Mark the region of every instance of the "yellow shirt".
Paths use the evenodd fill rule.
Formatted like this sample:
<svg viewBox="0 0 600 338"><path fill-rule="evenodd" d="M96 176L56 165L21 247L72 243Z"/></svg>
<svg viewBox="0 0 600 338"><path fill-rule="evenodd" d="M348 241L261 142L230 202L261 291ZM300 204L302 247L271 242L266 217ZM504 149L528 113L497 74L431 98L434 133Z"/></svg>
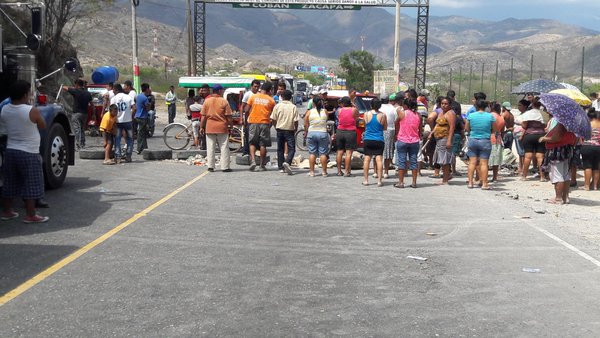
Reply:
<svg viewBox="0 0 600 338"><path fill-rule="evenodd" d="M109 112L105 112L102 118L100 126L100 131L112 134L114 134L113 131L116 121L117 116L111 117L110 113Z"/></svg>

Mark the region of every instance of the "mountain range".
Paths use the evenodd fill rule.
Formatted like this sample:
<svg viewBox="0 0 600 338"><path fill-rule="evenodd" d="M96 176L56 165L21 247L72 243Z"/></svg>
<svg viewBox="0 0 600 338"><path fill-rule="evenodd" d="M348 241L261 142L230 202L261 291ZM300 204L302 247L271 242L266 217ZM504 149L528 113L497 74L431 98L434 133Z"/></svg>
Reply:
<svg viewBox="0 0 600 338"><path fill-rule="evenodd" d="M321 64L334 67L342 53L363 48L377 56L384 66L391 67L394 49L394 16L384 8L364 7L359 11L236 9L230 5L206 4L206 26L207 60L215 67L219 67L219 60L236 59L241 67L254 68L299 64ZM516 69L529 69L531 55L536 55L535 70L542 72L552 71L555 50L558 54L559 73L576 74L580 72L582 47L586 46L585 71L589 74L600 74L600 32L552 20L540 19L507 19L495 22L488 22L460 16L441 17L431 16L429 20L428 67L432 71L439 67L477 66L485 62L491 66L497 59L505 70L512 57ZM145 0L137 7L140 56L141 63L161 64L147 55L152 51L153 29L157 30L159 54L174 58L173 63L182 66L186 63L186 0L174 0L167 2ZM80 56L90 64L97 64L123 58L123 64L130 63L130 8L129 1L115 0L113 7L91 19L102 25L96 29L93 23L82 22L80 27L85 27L88 34L76 35L73 40L80 48ZM401 60L404 67L413 67L415 54L416 19L404 14L401 18ZM98 53L98 49L89 49L97 43L89 40L90 33L114 49ZM106 24L123 28L115 31L103 29Z"/></svg>

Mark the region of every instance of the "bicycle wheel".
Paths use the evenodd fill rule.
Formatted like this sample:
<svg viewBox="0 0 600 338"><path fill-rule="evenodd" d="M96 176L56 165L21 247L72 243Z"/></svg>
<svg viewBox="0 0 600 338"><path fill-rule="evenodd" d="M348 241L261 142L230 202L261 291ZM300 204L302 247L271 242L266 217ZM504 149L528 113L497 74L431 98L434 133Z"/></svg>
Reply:
<svg viewBox="0 0 600 338"><path fill-rule="evenodd" d="M304 130L299 130L295 133L296 147L297 149L302 151L306 151L308 149L306 137L305 139L304 134Z"/></svg>
<svg viewBox="0 0 600 338"><path fill-rule="evenodd" d="M192 136L190 132L186 126L182 124L178 123L172 123L165 128L163 136L163 140L167 147L173 150L180 150L185 148L189 143Z"/></svg>
<svg viewBox="0 0 600 338"><path fill-rule="evenodd" d="M242 147L242 131L240 127L234 126L230 131L229 133L228 146L231 152L235 152L239 151Z"/></svg>

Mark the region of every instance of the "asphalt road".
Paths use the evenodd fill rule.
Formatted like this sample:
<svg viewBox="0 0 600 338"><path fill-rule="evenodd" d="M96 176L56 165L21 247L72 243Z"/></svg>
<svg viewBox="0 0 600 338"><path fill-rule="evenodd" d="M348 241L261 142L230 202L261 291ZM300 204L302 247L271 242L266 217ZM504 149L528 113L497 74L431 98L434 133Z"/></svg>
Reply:
<svg viewBox="0 0 600 338"><path fill-rule="evenodd" d="M170 162L145 162L135 155L133 164L102 166L100 161L78 159L62 189L46 192L51 208L40 211L52 218L47 225L25 225L16 220L0 223L0 296L0 337L181 337L388 336L560 336L597 337L600 333L600 277L599 246L565 230L552 214L538 214L514 201L499 198L492 192L467 189L462 181L446 187L435 186L430 178L420 178L418 189L395 189L390 178L383 187L361 185L362 177L308 177L305 170L291 177L274 171L252 173L234 164L232 173L205 173L206 168ZM407 256L427 258L424 262Z"/></svg>

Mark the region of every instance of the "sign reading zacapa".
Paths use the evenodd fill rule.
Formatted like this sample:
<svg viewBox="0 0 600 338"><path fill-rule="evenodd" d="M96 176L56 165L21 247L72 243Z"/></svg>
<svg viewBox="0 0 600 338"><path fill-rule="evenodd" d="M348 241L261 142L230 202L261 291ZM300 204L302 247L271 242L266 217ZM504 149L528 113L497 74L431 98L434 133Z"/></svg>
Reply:
<svg viewBox="0 0 600 338"><path fill-rule="evenodd" d="M245 3L252 4L269 4L273 5L278 4L301 5L310 5L321 6L328 5L351 6L382 6L382 0L205 0L206 3L224 3L241 4ZM295 7L289 7L291 9L298 9ZM278 8L288 8L288 7L276 7ZM321 9L316 7L311 9ZM265 7L256 7L259 8L267 8ZM272 8L277 8L275 7L269 7Z"/></svg>

